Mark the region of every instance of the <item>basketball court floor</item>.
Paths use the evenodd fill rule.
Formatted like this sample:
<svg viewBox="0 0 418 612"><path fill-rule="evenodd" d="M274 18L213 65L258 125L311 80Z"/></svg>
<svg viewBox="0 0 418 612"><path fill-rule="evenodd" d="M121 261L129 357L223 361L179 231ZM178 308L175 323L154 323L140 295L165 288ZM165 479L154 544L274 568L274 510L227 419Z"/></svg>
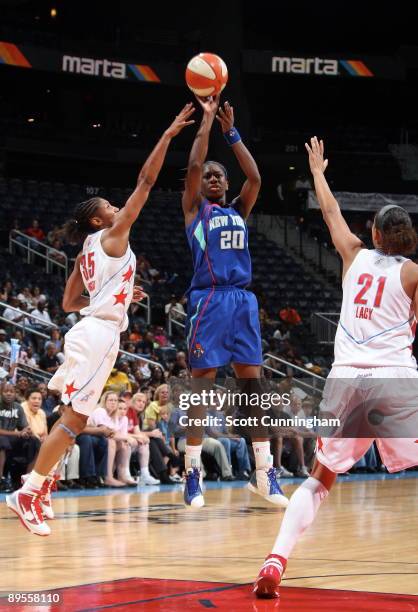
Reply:
<svg viewBox="0 0 418 612"><path fill-rule="evenodd" d="M6 507L3 499L0 503L0 610L63 610L67 611L126 610L202 611L206 609L266 611L405 611L418 610L418 472L408 472L401 476L376 475L340 477L332 493L320 510L316 522L298 544L288 565L279 600L254 600L250 586L274 540L283 512L246 490L244 483L209 483L206 492L206 506L196 512L182 506L181 487L148 487L138 490L61 493L55 496L56 520L50 522L54 533L46 539L29 534ZM27 605L8 602L7 593L45 591L61 603ZM285 481L285 492L290 495L297 484L297 479Z"/></svg>

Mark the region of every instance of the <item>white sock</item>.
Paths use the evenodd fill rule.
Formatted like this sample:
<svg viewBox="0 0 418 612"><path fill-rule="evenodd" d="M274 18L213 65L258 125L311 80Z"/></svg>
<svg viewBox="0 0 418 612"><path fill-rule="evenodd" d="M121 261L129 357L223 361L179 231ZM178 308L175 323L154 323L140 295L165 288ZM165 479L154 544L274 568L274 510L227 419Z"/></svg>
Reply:
<svg viewBox="0 0 418 612"><path fill-rule="evenodd" d="M268 466L269 468L272 463L270 451L270 441L265 441L261 442L252 442L255 457L256 469L262 469Z"/></svg>
<svg viewBox="0 0 418 612"><path fill-rule="evenodd" d="M23 491L28 492L41 489L42 486L46 478L46 476L39 474L33 470L29 476L29 477L26 481L21 488Z"/></svg>
<svg viewBox="0 0 418 612"><path fill-rule="evenodd" d="M202 445L192 446L186 444L185 451L185 467L186 471L191 468L197 467L200 471L201 465L201 459Z"/></svg>
<svg viewBox="0 0 418 612"><path fill-rule="evenodd" d="M149 468L147 467L141 467L140 474L143 477L149 477L150 475Z"/></svg>
<svg viewBox="0 0 418 612"><path fill-rule="evenodd" d="M283 518L278 536L272 550L272 554L276 554L288 559L297 541L302 534L312 523L322 502L327 496L329 492L321 482L313 477L309 477L293 494L290 501Z"/></svg>

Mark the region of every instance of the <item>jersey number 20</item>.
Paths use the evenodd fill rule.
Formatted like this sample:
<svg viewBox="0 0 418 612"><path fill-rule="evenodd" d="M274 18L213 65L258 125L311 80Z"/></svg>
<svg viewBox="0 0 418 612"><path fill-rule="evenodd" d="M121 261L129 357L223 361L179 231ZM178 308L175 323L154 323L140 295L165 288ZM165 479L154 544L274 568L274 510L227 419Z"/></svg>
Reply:
<svg viewBox="0 0 418 612"><path fill-rule="evenodd" d="M221 232L220 237L220 249L244 249L244 244L245 236L242 230L226 230Z"/></svg>
<svg viewBox="0 0 418 612"><path fill-rule="evenodd" d="M359 276L358 283L359 285L363 285L362 289L359 291L354 300L354 304L360 304L364 305L368 303L368 299L364 297L371 287L373 283L374 279L373 275L366 273L364 273ZM381 304L382 297L387 277L382 276L377 279L377 289L374 300L373 307L379 308Z"/></svg>

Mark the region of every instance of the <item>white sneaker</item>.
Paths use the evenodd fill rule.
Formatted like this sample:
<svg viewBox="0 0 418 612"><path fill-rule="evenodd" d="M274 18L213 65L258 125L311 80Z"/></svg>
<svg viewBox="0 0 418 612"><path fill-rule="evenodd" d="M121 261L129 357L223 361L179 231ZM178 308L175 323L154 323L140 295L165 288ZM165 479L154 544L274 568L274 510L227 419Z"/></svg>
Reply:
<svg viewBox="0 0 418 612"><path fill-rule="evenodd" d="M275 468L271 466L266 466L266 468L256 470L252 475L247 487L250 491L259 495L275 505L286 508L289 502L288 498L284 494L279 485Z"/></svg>
<svg viewBox="0 0 418 612"><path fill-rule="evenodd" d="M183 478L178 474L177 473L173 475L168 476L170 477L169 478L172 482L177 483L181 483L183 482Z"/></svg>
<svg viewBox="0 0 418 612"><path fill-rule="evenodd" d="M20 489L9 495L6 496L6 503L10 510L16 513L23 525L33 534L41 536L48 536L51 532L50 528L44 520L43 513L41 509L41 502L40 491L25 492Z"/></svg>
<svg viewBox="0 0 418 612"><path fill-rule="evenodd" d="M278 479L279 478L290 478L294 476L295 475L284 467L282 466L276 470Z"/></svg>
<svg viewBox="0 0 418 612"><path fill-rule="evenodd" d="M154 478L149 474L147 475L140 475L138 479L138 485L141 486L147 485L150 486L155 486L160 484L160 480Z"/></svg>
<svg viewBox="0 0 418 612"><path fill-rule="evenodd" d="M59 475L54 475L52 478L48 477L46 478L40 491L40 505L44 518L51 520L55 519L54 511L52 505L51 493L56 490L56 483L59 479ZM22 486L30 476L30 474L24 474L21 477Z"/></svg>

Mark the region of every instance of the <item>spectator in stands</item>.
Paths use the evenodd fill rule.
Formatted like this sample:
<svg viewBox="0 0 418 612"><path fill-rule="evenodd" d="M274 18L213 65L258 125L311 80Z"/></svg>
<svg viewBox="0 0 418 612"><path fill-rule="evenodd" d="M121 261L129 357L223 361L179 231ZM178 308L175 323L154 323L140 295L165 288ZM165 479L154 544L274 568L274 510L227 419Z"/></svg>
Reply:
<svg viewBox="0 0 418 612"><path fill-rule="evenodd" d="M146 430L151 430L155 429L158 425L159 418L160 412L162 407L167 407L171 410L171 404L169 400L169 388L167 384L163 384L158 386L154 394L154 399L147 407L145 411L145 415L144 426Z"/></svg>
<svg viewBox="0 0 418 612"><path fill-rule="evenodd" d="M26 365L29 367L36 368L38 367L38 363L36 355L34 353L32 346L28 345L24 350L21 349L19 357L19 363Z"/></svg>
<svg viewBox="0 0 418 612"><path fill-rule="evenodd" d="M139 324L135 323L131 326L131 330L129 334L129 341L135 345L137 343L141 340L142 340L142 335L141 333Z"/></svg>
<svg viewBox="0 0 418 612"><path fill-rule="evenodd" d="M29 388L29 379L25 376L20 376L17 380L15 388L16 396L16 400L20 403L24 402L26 398L26 394Z"/></svg>
<svg viewBox="0 0 418 612"><path fill-rule="evenodd" d="M94 489L105 486L104 483L107 473L108 451L108 438L112 437L114 433L112 429L103 425L97 426L87 425L81 434L76 438L76 442L80 449L79 468L80 483L83 487Z"/></svg>
<svg viewBox="0 0 418 612"><path fill-rule="evenodd" d="M38 319L42 319L45 323L52 324L52 323L49 312L48 311L48 304L45 297L40 297L37 303L37 307L30 314L35 315Z"/></svg>
<svg viewBox="0 0 418 612"><path fill-rule="evenodd" d="M158 428L162 433L169 459L167 466L169 470L169 478L174 482L181 482L182 480L178 473L180 464L180 452L176 449L174 436L170 430L169 422L170 418L170 411L168 406L162 406L160 410L160 418L158 424Z"/></svg>
<svg viewBox="0 0 418 612"><path fill-rule="evenodd" d="M159 348L163 348L168 347L169 343L168 339L164 330L161 326L157 326L155 330L154 339Z"/></svg>
<svg viewBox="0 0 418 612"><path fill-rule="evenodd" d="M44 231L40 228L39 221L36 219L34 219L31 226L25 230L25 234L32 238L33 238L41 242L45 241L45 235Z"/></svg>
<svg viewBox="0 0 418 612"><path fill-rule="evenodd" d="M296 309L291 307L289 304L286 304L284 308L280 310L279 315L280 319L288 325L286 326L292 327L301 324L302 320L300 315Z"/></svg>
<svg viewBox="0 0 418 612"><path fill-rule="evenodd" d="M61 352L63 350L64 340L63 342L63 337L59 329L55 328L53 328L50 332L50 340L45 341L45 348L46 350L51 343L54 347L55 346L57 353Z"/></svg>
<svg viewBox="0 0 418 612"><path fill-rule="evenodd" d="M30 307L35 308L37 308L39 300L40 301L42 301L46 302L46 297L45 295L41 293L39 286L36 286L32 287L31 292Z"/></svg>
<svg viewBox="0 0 418 612"><path fill-rule="evenodd" d="M140 370L139 371L141 375L141 380L149 380L151 377L152 373L150 368L148 362L147 362L143 360L138 360L137 365L138 363L136 370Z"/></svg>
<svg viewBox="0 0 418 612"><path fill-rule="evenodd" d="M15 386L5 381L1 386L0 409L0 487L5 487L4 474L6 459L8 460L9 464L8 468L11 474L13 488L17 488L21 485L20 478L22 474L30 471L41 444L39 439L34 436L28 424L23 408L16 400Z"/></svg>
<svg viewBox="0 0 418 612"><path fill-rule="evenodd" d="M154 337L152 333L153 332L147 331L142 341L138 343L137 347L137 351L139 354L146 355L148 356L153 355L154 349Z"/></svg>
<svg viewBox="0 0 418 612"><path fill-rule="evenodd" d="M44 355L40 359L39 363L39 367L43 370L50 373L52 375L54 374L60 365L60 362L57 356L57 349L53 344L49 344Z"/></svg>
<svg viewBox="0 0 418 612"><path fill-rule="evenodd" d="M115 487L120 487L136 483L126 476L129 471L129 465L131 453L131 448L125 434L119 430L124 428L124 422L119 421L118 406L119 399L118 394L113 391L106 391L102 396L100 402L100 406L94 410L88 421L88 425L96 427L104 426L109 428L113 431L113 435L108 437L108 455L107 472L105 484ZM117 479L114 476L115 469L117 473Z"/></svg>
<svg viewBox="0 0 418 612"><path fill-rule="evenodd" d="M0 329L0 355L4 355L8 356L11 352L11 348L10 344L7 340L7 335L5 330L4 329Z"/></svg>
<svg viewBox="0 0 418 612"><path fill-rule="evenodd" d="M188 370L188 366L185 352L181 351L179 351L176 355L176 360L171 372L171 375L175 377L179 377L182 371L186 370L187 371Z"/></svg>
<svg viewBox="0 0 418 612"><path fill-rule="evenodd" d="M13 285L11 281L9 280L4 283L0 291L0 301L7 302L10 294L13 292Z"/></svg>
<svg viewBox="0 0 418 612"><path fill-rule="evenodd" d="M42 394L42 408L47 416L53 413L55 408L60 405L59 398L59 392L49 390L45 382L40 382L37 386L38 391Z"/></svg>
<svg viewBox="0 0 418 612"><path fill-rule="evenodd" d="M133 454L137 453L140 469L140 476L138 482L141 485L156 485L161 484L159 480L152 477L149 471L150 454L149 439L144 433L139 430L138 419L135 412L132 412L132 408L130 404L131 398L129 393L125 392L119 399L119 415L123 422L121 433L123 433L130 445ZM130 412L128 418L128 409Z"/></svg>
<svg viewBox="0 0 418 612"><path fill-rule="evenodd" d="M149 438L150 454L150 466L162 484L173 484L173 482L169 477L167 469L167 465L170 458L168 454L161 430L155 429L142 432ZM138 428L140 432L143 428L145 408L148 402L148 396L144 393L136 393L130 401L127 415L130 422L130 427L135 431L136 420L138 422Z"/></svg>
<svg viewBox="0 0 418 612"><path fill-rule="evenodd" d="M120 393L127 390L132 391L131 383L128 376L121 368L124 367L123 363L127 363L129 367L129 362L121 360L117 363L117 367L113 368L104 388L105 391L111 390Z"/></svg>
<svg viewBox="0 0 418 612"><path fill-rule="evenodd" d="M42 402L42 396L39 390L35 388L27 388L25 395L25 400L22 404L28 424L34 436L36 436L42 443L46 437L48 432L46 414L41 408Z"/></svg>
<svg viewBox="0 0 418 612"><path fill-rule="evenodd" d="M230 433L226 425L226 418L224 412L213 407L207 411L208 415L214 418L212 423L215 423L214 419L216 418L216 424L211 424L211 426L205 428L207 435L221 442L224 447L232 471L232 455L235 456L238 466L238 480L249 480L250 476L251 468L246 441L244 437Z"/></svg>
<svg viewBox="0 0 418 612"><path fill-rule="evenodd" d="M47 254L50 258L59 263L64 264L65 264L66 259L66 255L64 251L62 249L62 243L58 240L54 240L47 252Z"/></svg>
<svg viewBox="0 0 418 612"><path fill-rule="evenodd" d="M171 312L171 318L177 321L184 322L185 318L185 311L182 304L174 293L171 298L169 303L165 305L165 313L167 320ZM178 310L180 312L174 312Z"/></svg>

